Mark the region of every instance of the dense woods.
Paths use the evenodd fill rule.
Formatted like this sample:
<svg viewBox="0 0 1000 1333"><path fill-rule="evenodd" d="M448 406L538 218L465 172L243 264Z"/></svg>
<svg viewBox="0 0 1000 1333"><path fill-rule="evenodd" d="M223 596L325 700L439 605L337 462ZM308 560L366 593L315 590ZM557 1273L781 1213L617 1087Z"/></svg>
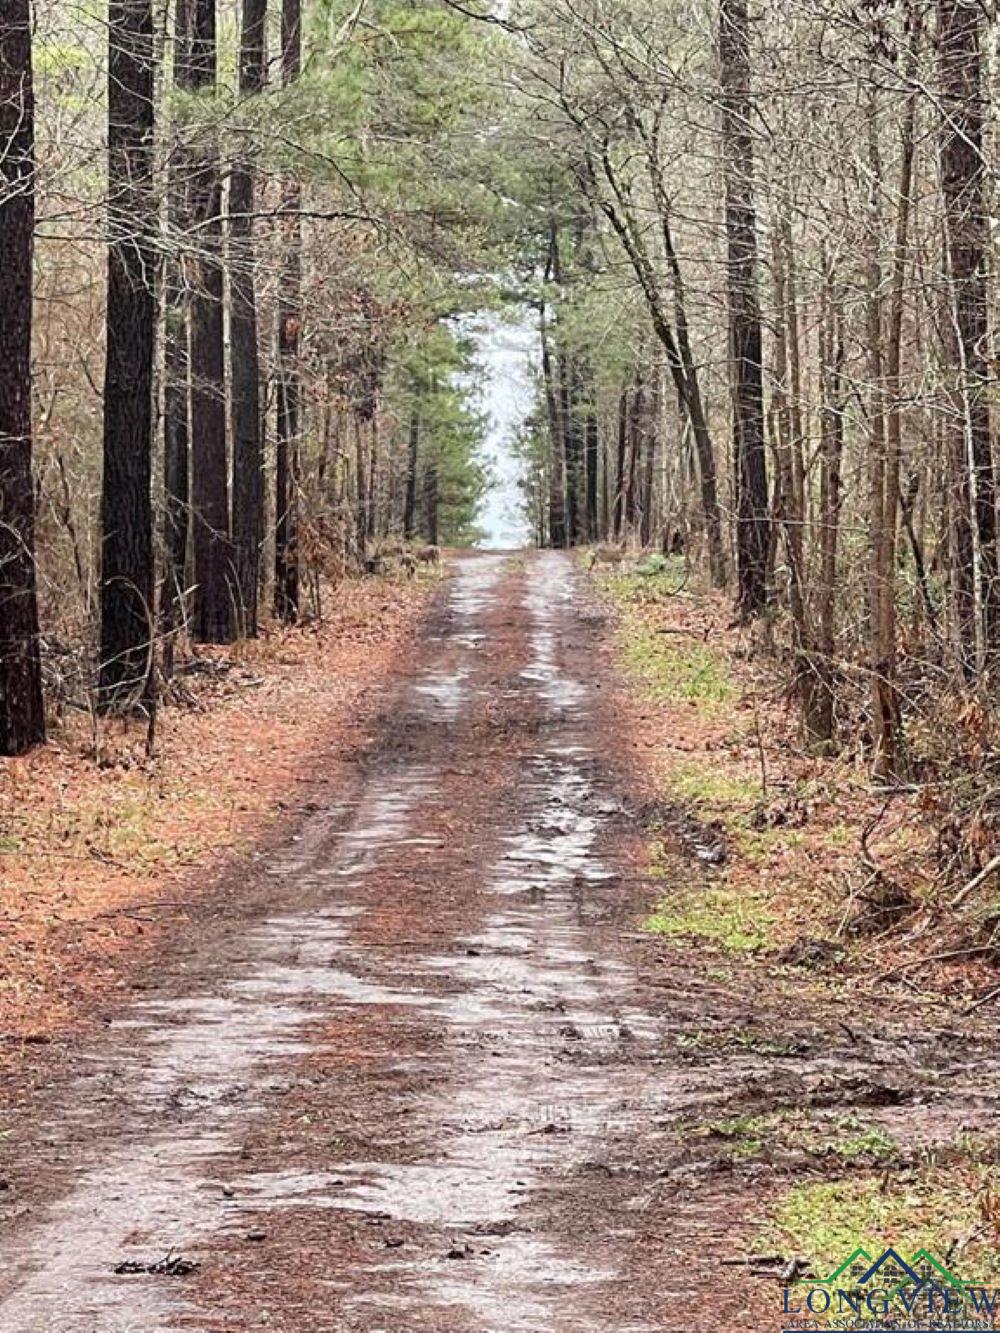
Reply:
<svg viewBox="0 0 1000 1333"><path fill-rule="evenodd" d="M524 435L529 509L539 538L557 545L584 539L651 548L726 586L759 647L784 661L813 748L857 747L876 776L902 781L980 766L983 716L996 648L995 280L991 219L996 152L993 118L995 19L976 1L742 4L556 2L523 10L518 111L507 132L533 145L521 180L533 218L535 292L542 342L537 410ZM955 724L946 742L939 724L945 715Z"/></svg>
<svg viewBox="0 0 1000 1333"><path fill-rule="evenodd" d="M470 196L434 162L458 161L457 143L484 114L483 70L489 47L478 26L446 5L297 3L112 0L106 11L68 10L45 1L0 9L2 298L0 302L3 535L0 749L17 754L44 737L43 677L51 709L150 713L187 646L254 636L271 613L286 621L322 614L321 588L373 565L386 542L469 540L486 475L476 455L483 427L473 403L471 345L460 316L484 304L484 222L492 208L485 185Z"/></svg>
<svg viewBox="0 0 1000 1333"><path fill-rule="evenodd" d="M3 7L3 498L3 749L16 753L41 736L40 669L56 704L147 709L173 668L177 640L220 644L320 610L322 583L374 565L387 542L471 540L484 477L466 314L499 306L537 330L537 404L521 435L526 511L539 544L611 543L660 551L731 592L736 616L787 665L811 745L860 746L879 775L896 780L951 761L918 723L944 706L956 720L988 686L1000 635L995 473L992 236L994 18L975 0L674 3L670 0L463 6L442 0L116 2L98 19L39 1L33 16L15 2ZM34 243L34 323L24 280Z"/></svg>

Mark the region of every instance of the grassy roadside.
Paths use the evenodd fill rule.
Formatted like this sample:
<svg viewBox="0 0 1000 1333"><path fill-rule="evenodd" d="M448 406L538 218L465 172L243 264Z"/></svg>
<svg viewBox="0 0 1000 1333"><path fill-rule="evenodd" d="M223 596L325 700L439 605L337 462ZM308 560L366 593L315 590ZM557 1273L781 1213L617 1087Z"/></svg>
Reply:
<svg viewBox="0 0 1000 1333"><path fill-rule="evenodd" d="M904 990L948 996L960 1005L978 998L996 975L975 951L917 967L927 955L967 945L971 951L990 939L1000 906L988 893L976 896L960 914L945 922L940 910L949 888L941 883L934 858L939 831L921 805L921 793L875 791L863 760L855 754L831 758L807 754L799 734L795 705L788 697L786 667L757 650L746 633L731 624L731 607L716 595L689 587L681 562L656 561L650 573L639 570L596 577L595 584L614 613L612 652L627 682L633 735L658 801L714 835L725 850L724 863L712 872L710 890L672 887L651 917L650 927L667 935L699 939L733 953L760 952L811 972L829 985L895 982ZM669 817L661 831L652 826L648 852L650 875L662 875L662 851L670 841Z"/></svg>
<svg viewBox="0 0 1000 1333"><path fill-rule="evenodd" d="M996 983L995 973L974 955L922 964L925 956L979 942L993 927L989 897L974 902L951 933L940 930L943 891L934 861L936 831L914 792L889 799L872 789L867 769L858 757L818 758L805 752L785 689L786 671L732 624L729 604L687 582L682 562L654 561L650 567L593 576L595 590L611 613L608 646L622 682L618 703L637 771L646 775L647 800L639 815L645 875L662 890L652 896L644 928L692 957L692 969L718 981L752 968L761 988L787 996L789 1031L691 1030L677 1040L684 1058L716 1061L730 1048L737 1057L789 1058L796 1019L825 998L851 997L900 1024L908 1013L935 1011L942 1026L962 1025L962 1011ZM829 1271L859 1244L891 1243L952 1258L967 1280L996 1281L1000 1222L1000 1139L995 1132L961 1132L946 1117L922 1116L917 1130L911 1107L860 1103L854 1108L800 1105L789 1092L789 1103L680 1127L688 1151L762 1195L756 1223L741 1237L749 1253L804 1257L818 1275ZM690 840L724 849L695 870Z"/></svg>
<svg viewBox="0 0 1000 1333"><path fill-rule="evenodd" d="M146 757L144 724L106 721L96 737L90 719L71 713L58 722L48 745L18 760L0 762L0 1037L0 1060L16 1055L19 1041L41 1041L73 1024L116 987L121 962L153 947L165 928L183 923L185 905L205 891L226 864L268 837L288 810L299 808L321 752L323 777L336 778L339 753L362 740L367 700L392 674L434 588L432 579L347 581L337 589L324 622L292 629L269 627L259 640L226 650L198 650L197 669L180 676L180 700L161 711L154 756Z"/></svg>

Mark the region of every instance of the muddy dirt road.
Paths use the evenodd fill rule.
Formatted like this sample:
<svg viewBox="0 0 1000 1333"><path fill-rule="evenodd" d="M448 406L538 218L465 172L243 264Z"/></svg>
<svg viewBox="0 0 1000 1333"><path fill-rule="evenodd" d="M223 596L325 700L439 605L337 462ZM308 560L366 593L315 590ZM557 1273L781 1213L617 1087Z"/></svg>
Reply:
<svg viewBox="0 0 1000 1333"><path fill-rule="evenodd" d="M754 1211L776 1168L737 1179L683 1130L705 1116L809 1099L876 1106L929 1138L942 1130L941 1104L922 1090L925 1066L949 1080L948 1120L966 1124L987 1113L974 1043L910 1033L904 1050L891 1030L866 1038L837 1011L805 1012L779 985L769 989L748 971L725 981L663 944L636 937L636 918L656 892L633 874L634 807L595 659L595 616L574 561L559 554L474 556L459 561L405 678L398 683L350 785L316 798L283 848L242 871L226 909L197 923L106 1031L24 1094L17 1132L3 1146L0 1330L97 1333L183 1329L609 1333L778 1326L773 1291L719 1264L754 1232ZM678 1040L692 1034L780 1031L783 1043ZM726 1290L707 1294L706 1279L722 1272Z"/></svg>

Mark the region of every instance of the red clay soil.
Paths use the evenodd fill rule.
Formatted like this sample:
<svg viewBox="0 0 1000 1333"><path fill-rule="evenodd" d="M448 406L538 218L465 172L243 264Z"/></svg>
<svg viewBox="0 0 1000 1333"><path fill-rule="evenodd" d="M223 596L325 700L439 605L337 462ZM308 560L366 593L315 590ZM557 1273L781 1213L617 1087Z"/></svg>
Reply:
<svg viewBox="0 0 1000 1333"><path fill-rule="evenodd" d="M39 1057L1 1143L0 1330L276 1330L280 1333L690 1333L781 1328L779 1267L760 1277L751 1256L771 1204L789 1185L826 1176L825 1158L774 1135L766 1150L735 1151L717 1126L807 1110L825 1127L849 1112L917 1150L953 1142L960 1129L996 1128L997 1088L982 1077L998 1054L992 1030L973 1019L960 1031L933 1013L895 1012L866 998L823 990L796 974L639 930L657 896L710 881L679 833L666 849L655 884L648 879L649 794L621 703L606 686L610 627L570 557L547 552L521 560L471 555L460 562L370 727L372 742L332 769L318 755L315 792L294 829L231 875L188 931L145 968L142 992L116 1006L104 1035ZM887 1195L906 1174L898 1161L884 1169Z"/></svg>

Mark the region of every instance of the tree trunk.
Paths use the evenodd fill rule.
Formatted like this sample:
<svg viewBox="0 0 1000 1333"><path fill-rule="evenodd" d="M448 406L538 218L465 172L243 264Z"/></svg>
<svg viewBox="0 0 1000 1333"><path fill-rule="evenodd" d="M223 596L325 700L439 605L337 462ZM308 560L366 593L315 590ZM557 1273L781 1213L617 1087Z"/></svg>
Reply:
<svg viewBox="0 0 1000 1333"><path fill-rule="evenodd" d="M229 190L230 352L230 382L233 435L233 533L241 629L249 637L257 634L261 547L263 536L263 453L256 289L256 258L253 217L255 196L253 164L243 155L233 165ZM243 0L239 82L240 97L249 100L261 94L265 81L265 33L267 0Z"/></svg>
<svg viewBox="0 0 1000 1333"><path fill-rule="evenodd" d="M109 243L102 494L101 642L100 701L103 708L121 707L136 699L148 678L153 641L153 560L151 488L152 396L156 314L154 233L156 220L153 194L154 66L152 0L113 0L109 7L108 206Z"/></svg>
<svg viewBox="0 0 1000 1333"><path fill-rule="evenodd" d="M0 485L0 711L0 755L16 755L45 740L45 720L39 654L39 632L34 557L34 499L32 471L31 376L33 235L35 211L34 106L30 0L0 0L0 241L4 256L0 271Z"/></svg>
<svg viewBox="0 0 1000 1333"><path fill-rule="evenodd" d="M428 543L436 547L439 543L439 494L437 464L435 459L430 459L427 464L425 471L424 492L426 529Z"/></svg>
<svg viewBox="0 0 1000 1333"><path fill-rule="evenodd" d="M301 187L293 173L286 174L282 186L282 209L285 237L284 269L278 306L278 343L279 361L277 418L275 583L275 614L287 622L297 618L299 601L298 506L299 441L301 402L299 357L302 315L302 256ZM298 80L301 70L301 0L282 0L282 85L287 90ZM370 524L366 519L359 534L363 551Z"/></svg>
<svg viewBox="0 0 1000 1333"><path fill-rule="evenodd" d="M902 128L902 149L898 201L889 298L884 397L884 458L877 471L877 482L872 495L872 576L871 599L873 666L873 708L875 719L875 770L881 777L897 777L901 769L901 712L897 678L896 611L896 573L902 437L901 366L906 273L907 269L916 123L916 91L910 91ZM917 70L915 45L908 59L907 80L912 89Z"/></svg>
<svg viewBox="0 0 1000 1333"><path fill-rule="evenodd" d="M816 605L816 641L804 704L805 725L810 738L823 749L831 748L835 734L834 658L836 622L836 598L841 498L841 471L844 439L843 368L845 357L842 324L832 277L824 256L825 279L824 283L820 349L821 403L820 434L820 488L819 521L820 573Z"/></svg>
<svg viewBox="0 0 1000 1333"><path fill-rule="evenodd" d="M653 328L665 351L667 363L681 406L691 425L699 466L702 505L709 549L711 573L715 586L724 586L726 576L714 450L700 389L700 380L689 342L684 285L673 242L665 200L659 199L664 246L673 279L676 336L662 299L655 269L643 242L643 229L638 223L615 171L609 146L605 143L601 156L602 171L615 197L614 203L602 196L597 186L593 163L587 162L587 175L593 200L606 216L628 256L647 304Z"/></svg>
<svg viewBox="0 0 1000 1333"><path fill-rule="evenodd" d="M745 620L762 613L767 601L768 499L764 430L761 319L758 286L750 80L748 0L720 0L720 45L728 259L728 285L730 316L730 376L732 385L737 514L738 608Z"/></svg>
<svg viewBox="0 0 1000 1333"><path fill-rule="evenodd" d="M364 439L364 419L358 411L354 413L356 494L355 528L359 562L363 565L367 547L367 534L368 530L367 507L368 489L366 479ZM278 485L287 487L287 480L282 474L283 468L287 468L287 450L278 452Z"/></svg>
<svg viewBox="0 0 1000 1333"><path fill-rule="evenodd" d="M559 397L556 385L550 341L546 304L542 302L540 309L541 364L546 403L550 448L548 508L549 543L553 548L563 548L566 544L565 489L565 469L564 465Z"/></svg>
<svg viewBox="0 0 1000 1333"><path fill-rule="evenodd" d="M565 480L565 530L567 547L575 547L581 539L580 510L580 480L583 445L577 407L577 368L566 348L561 348L557 357L557 375L560 425L562 429L562 457Z"/></svg>
<svg viewBox="0 0 1000 1333"><path fill-rule="evenodd" d="M643 377L643 351L640 346L640 364L636 367L629 422L629 441L627 475L625 487L624 512L624 527L626 536L635 537L639 518L640 494L640 474L644 443L648 427L648 387Z"/></svg>
<svg viewBox="0 0 1000 1333"><path fill-rule="evenodd" d="M619 393L614 503L613 508L613 532L615 540L620 540L623 530L626 483L626 466L629 431L629 392L626 386Z"/></svg>
<svg viewBox="0 0 1000 1333"><path fill-rule="evenodd" d="M658 443L660 410L660 376L658 367L654 368L653 381L649 395L648 409L645 423L640 506L641 516L640 539L643 547L648 548L652 545L654 532L653 509L655 466Z"/></svg>
<svg viewBox="0 0 1000 1333"><path fill-rule="evenodd" d="M722 521L719 503L716 460L702 398L698 373L691 347L685 290L682 273L674 244L666 201L661 199L661 225L665 250L673 281L677 352L683 373L684 392L679 393L681 408L690 422L698 465L702 509L705 522L711 581L716 588L725 587L727 577L726 560L722 537ZM675 384L681 388L675 375Z"/></svg>
<svg viewBox="0 0 1000 1333"><path fill-rule="evenodd" d="M410 416L407 461L407 480L403 521L404 537L409 542L414 536L415 530L418 474L420 425L420 418L417 410L413 409Z"/></svg>
<svg viewBox="0 0 1000 1333"><path fill-rule="evenodd" d="M196 640L208 643L231 642L234 630L235 571L230 529L224 358L224 279L222 257L222 187L218 139L210 111L207 124L200 128L191 171L191 212L196 252L194 288L191 303L191 409L192 501L194 532L194 582L193 633ZM191 65L194 90L213 92L217 74L216 0L194 0Z"/></svg>
<svg viewBox="0 0 1000 1333"><path fill-rule="evenodd" d="M163 672L168 679L173 673L174 637L183 620L183 595L187 585L186 577L190 503L190 369L189 314L184 252L190 221L187 189L188 156L179 134L175 138L167 170L168 220L171 248L166 267L164 351L164 574L162 586L161 622L163 637ZM173 80L176 89L186 91L191 87L191 0L176 0L174 13Z"/></svg>
<svg viewBox="0 0 1000 1333"><path fill-rule="evenodd" d="M983 669L988 653L997 647L1000 625L998 613L996 500L988 401L986 397L987 369L984 352L988 329L986 273L988 226L984 194L983 132L984 112L981 6L976 0L937 0L941 104L943 115L941 138L941 175L945 206L947 264L950 281L950 324L957 414L950 444L957 484L958 564L956 576L957 613L965 670L969 673Z"/></svg>

